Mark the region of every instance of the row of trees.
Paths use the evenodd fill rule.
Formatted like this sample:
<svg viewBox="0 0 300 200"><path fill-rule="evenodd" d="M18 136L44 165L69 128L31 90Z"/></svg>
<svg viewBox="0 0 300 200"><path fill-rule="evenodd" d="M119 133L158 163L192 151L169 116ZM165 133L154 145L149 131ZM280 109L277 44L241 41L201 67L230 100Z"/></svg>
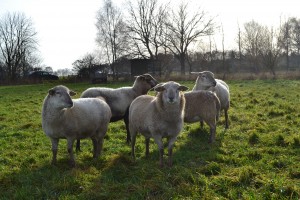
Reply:
<svg viewBox="0 0 300 200"><path fill-rule="evenodd" d="M97 34L96 41L99 46L99 52L95 55L89 54L73 63L73 69L76 73L88 77L92 66L103 64L109 65L114 77L122 71L121 67L127 59L138 58L144 58L154 60L167 75L171 73L174 67L178 66L180 73L184 74L188 71L209 69L221 71L225 73L231 70L250 70L255 73L259 73L263 69L268 69L274 76L279 62L284 63L286 71L299 66L300 40L300 19L294 18L289 18L281 23L279 27L269 27L254 21L247 22L239 27L236 36L236 49L229 50L224 48L225 37L223 27L215 23L215 19L201 9L191 9L191 4L182 2L173 8L169 5L157 0L128 0L127 9L120 10L111 0L103 0L103 6L98 11L96 19ZM37 33L34 29L31 19L20 13L9 13L0 19L0 79L6 78L10 80L15 80L23 76L29 71L41 66L41 62L37 53ZM222 34L221 49L213 42L215 33ZM66 74L68 70L61 70L60 74Z"/></svg>
<svg viewBox="0 0 300 200"><path fill-rule="evenodd" d="M201 9L190 9L190 5L182 1L179 5L172 9L167 5L155 0L148 0L128 1L128 10L121 10L110 0L104 0L103 7L99 9L97 16L97 21L96 25L98 32L96 41L103 51L101 55L101 60L109 64L114 74L118 73L117 62L122 58L145 58L157 61L163 65L160 67L169 73L173 70L165 63L174 64L177 59L181 74L185 74L187 65L190 71L195 70L201 70L214 65L220 69L225 73L231 70L232 66L239 66L233 70L241 70L242 67L254 73L259 73L262 69L269 70L275 77L277 64L285 62L286 70L296 67L290 64L291 57L297 60L298 67L299 65L300 20L296 18L289 18L281 23L279 27L271 27L260 24L255 21L246 22L242 27L238 26L238 32L236 36L236 49L229 50L225 50L224 45L224 36L223 27L215 24L214 19ZM213 41L213 34L218 33L222 35L222 48L218 49L217 45ZM203 38L208 38L207 43L203 42ZM86 58L80 61L85 63ZM78 68L78 61L75 66Z"/></svg>
<svg viewBox="0 0 300 200"><path fill-rule="evenodd" d="M155 60L159 60L159 53L171 54L180 61L181 73L185 74L185 68L189 47L194 42L195 42L202 36L212 35L216 27L212 17L208 16L205 12L200 9L195 9L195 14L190 12L189 4L183 2L179 5L177 10L171 9L165 4L159 4L157 0L141 0L128 2L128 10L124 13L114 5L111 0L104 0L104 5L99 11L97 15L97 21L96 26L98 31L97 38L97 42L103 49L106 60L112 67L113 74L117 73L114 63L122 57L141 58L145 58Z"/></svg>

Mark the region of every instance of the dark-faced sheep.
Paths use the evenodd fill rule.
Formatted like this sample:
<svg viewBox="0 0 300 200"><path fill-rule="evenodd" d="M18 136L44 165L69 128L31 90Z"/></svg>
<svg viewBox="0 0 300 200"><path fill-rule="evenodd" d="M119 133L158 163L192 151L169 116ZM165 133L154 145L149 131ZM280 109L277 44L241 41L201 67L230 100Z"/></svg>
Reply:
<svg viewBox="0 0 300 200"><path fill-rule="evenodd" d="M94 148L93 157L97 158L101 152L103 143L103 139L106 133L111 115L111 111L106 102L98 98L74 99L72 100L70 96L77 94L64 86L56 86L48 91L48 95L44 99L42 111L42 127L46 135L51 139L52 145L52 154L53 152L52 164L56 164L59 139L63 138L67 139L67 148L70 158L70 166L75 166L75 161L73 153L73 144L76 139L90 138L92 139Z"/></svg>
<svg viewBox="0 0 300 200"><path fill-rule="evenodd" d="M164 148L162 138L167 137L168 139L168 144L169 166L172 166L172 149L178 135L182 129L183 125L184 112L185 104L185 99L184 94L180 91L184 91L188 89L187 87L183 86L178 83L170 81L166 83L157 85L154 89L158 93L156 97L148 95L143 95L135 99L131 104L129 110L129 128L131 136L132 150L132 155L135 159L135 148L136 136L138 132L142 134L146 139L146 157L149 153L149 144L150 138L154 138L155 143L158 145L159 153L159 158L160 166L163 167L163 156Z"/></svg>

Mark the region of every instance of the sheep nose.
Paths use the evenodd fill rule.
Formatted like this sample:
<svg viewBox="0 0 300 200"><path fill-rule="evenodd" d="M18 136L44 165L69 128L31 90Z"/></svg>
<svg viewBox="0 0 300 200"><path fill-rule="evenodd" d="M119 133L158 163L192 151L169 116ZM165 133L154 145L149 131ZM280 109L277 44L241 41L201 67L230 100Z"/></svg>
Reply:
<svg viewBox="0 0 300 200"><path fill-rule="evenodd" d="M73 101L69 101L68 103L69 105L68 106L69 108L73 107L74 104Z"/></svg>
<svg viewBox="0 0 300 200"><path fill-rule="evenodd" d="M174 97L169 97L169 102L172 103L174 102Z"/></svg>
<svg viewBox="0 0 300 200"><path fill-rule="evenodd" d="M151 80L150 83L151 87L155 87L158 83L157 81L153 80Z"/></svg>

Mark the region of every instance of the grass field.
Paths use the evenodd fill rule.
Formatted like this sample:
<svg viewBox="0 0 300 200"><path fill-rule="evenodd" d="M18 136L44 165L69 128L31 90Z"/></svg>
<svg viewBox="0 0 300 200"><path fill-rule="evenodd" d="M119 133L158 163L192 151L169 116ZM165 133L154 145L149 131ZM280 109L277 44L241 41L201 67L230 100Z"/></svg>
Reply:
<svg viewBox="0 0 300 200"><path fill-rule="evenodd" d="M172 168L159 168L157 147L152 140L150 146L150 155L147 160L144 156L145 148L143 136L138 136L136 150L137 159L134 163L130 155L130 146L125 143L126 138L125 127L122 121L110 124L104 143L104 148L102 154L98 160L92 160L92 142L88 140L82 140L82 152L75 154L77 167L71 170L68 166L68 157L65 140L60 140L57 166L50 166L52 156L50 140L44 135L41 125L41 110L42 102L48 90L53 84L14 86L0 86L0 199L300 199L300 193L300 91L300 81L292 80L256 80L252 81L228 81L231 91L231 107L229 111L230 126L228 130L224 130L224 115L219 122L217 130L216 141L213 145L208 145L209 130L207 125L203 130L199 128L199 123L186 124L175 145L173 158L174 162ZM77 92L77 98L84 89L93 86L81 83L65 85ZM107 84L107 87L118 87L132 84L131 83ZM180 82L192 88L194 82Z"/></svg>

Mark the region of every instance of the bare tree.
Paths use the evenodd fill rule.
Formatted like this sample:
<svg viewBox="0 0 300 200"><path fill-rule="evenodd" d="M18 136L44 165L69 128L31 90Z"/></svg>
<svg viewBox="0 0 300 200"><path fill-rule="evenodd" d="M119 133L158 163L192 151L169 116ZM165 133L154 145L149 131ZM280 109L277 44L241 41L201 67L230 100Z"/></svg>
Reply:
<svg viewBox="0 0 300 200"><path fill-rule="evenodd" d="M188 49L191 43L196 41L199 37L203 36L212 35L214 31L214 27L213 18L208 17L207 13L201 10L200 7L193 15L188 8L189 4L182 1L177 10L173 10L168 16L170 17L166 23L167 27L166 36L168 49L171 51L180 62L181 68L181 74L184 75L185 73L185 63L187 55Z"/></svg>
<svg viewBox="0 0 300 200"><path fill-rule="evenodd" d="M292 28L291 32L292 46L293 50L296 51L299 56L300 52L300 19L298 19L294 17L290 19L291 25L291 30Z"/></svg>
<svg viewBox="0 0 300 200"><path fill-rule="evenodd" d="M292 29L291 20L289 19L281 25L280 29L279 44L282 49L284 49L286 57L286 70L288 71L290 67L290 62L289 58L291 49L292 42L291 31Z"/></svg>
<svg viewBox="0 0 300 200"><path fill-rule="evenodd" d="M89 78L91 74L91 69L94 64L96 64L96 60L95 56L91 54L87 54L81 59L76 60L72 65L73 65L73 71L81 78Z"/></svg>
<svg viewBox="0 0 300 200"><path fill-rule="evenodd" d="M281 52L278 41L278 35L276 31L272 28L269 29L265 27L263 30L262 35L262 39L260 44L259 53L261 61L262 64L272 73L275 78L276 74L275 68L278 62L279 56Z"/></svg>
<svg viewBox="0 0 300 200"><path fill-rule="evenodd" d="M117 70L115 64L116 60L123 56L126 52L126 48L128 33L127 35L126 27L127 27L123 19L121 11L113 4L111 0L104 0L104 5L98 12L97 17L97 21L96 26L98 31L97 36L97 40L96 40L99 45L105 49L108 63L112 66L111 67L115 79L117 74Z"/></svg>
<svg viewBox="0 0 300 200"><path fill-rule="evenodd" d="M245 55L248 60L251 64L255 73L258 73L260 68L259 67L260 63L259 58L259 53L263 38L262 35L265 30L265 27L252 20L253 21L247 22L244 25L244 33L241 34L242 47L245 52Z"/></svg>
<svg viewBox="0 0 300 200"><path fill-rule="evenodd" d="M34 29L31 19L26 17L23 13L8 13L1 18L0 25L0 59L2 59L6 69L9 80L13 80L17 79L24 70L31 64L30 62L34 60L33 58L34 56L33 52L36 51L37 42L36 35L37 33Z"/></svg>
<svg viewBox="0 0 300 200"><path fill-rule="evenodd" d="M144 58L158 59L159 48L162 47L164 22L166 14L167 7L164 5L158 5L157 0L139 0L137 1L129 1L129 12L130 18L129 16L128 26L131 33L131 37L134 45L134 51L135 49L134 55L140 56Z"/></svg>
<svg viewBox="0 0 300 200"><path fill-rule="evenodd" d="M238 52L239 57L238 55L239 59L239 72L242 65L242 44L241 35L241 31L239 23L238 24L238 33L237 38L238 50L239 54Z"/></svg>
<svg viewBox="0 0 300 200"><path fill-rule="evenodd" d="M292 45L291 47L296 54L297 56L298 54L297 60L297 64L298 68L300 64L299 58L300 54L300 19L298 19L294 17L290 19L292 27L291 33Z"/></svg>

